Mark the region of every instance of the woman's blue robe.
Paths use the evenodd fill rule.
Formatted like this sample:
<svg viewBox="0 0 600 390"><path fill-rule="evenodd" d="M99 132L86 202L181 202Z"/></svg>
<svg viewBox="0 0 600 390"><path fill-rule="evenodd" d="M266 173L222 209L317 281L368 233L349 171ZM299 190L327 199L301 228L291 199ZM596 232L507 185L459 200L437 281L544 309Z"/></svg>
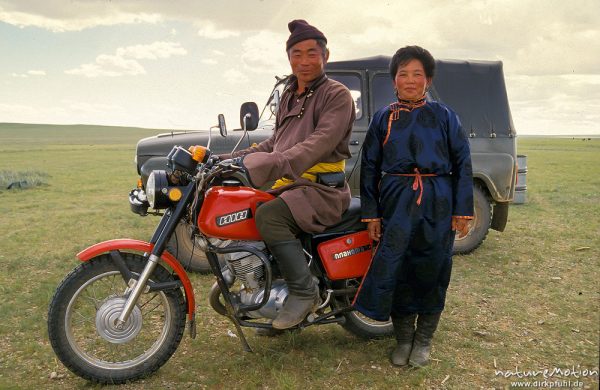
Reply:
<svg viewBox="0 0 600 390"><path fill-rule="evenodd" d="M382 236L355 300L354 307L360 312L373 319L384 321L391 316L401 316L414 313L433 314L443 310L452 267L452 251L455 233L451 229L451 216L473 216L472 170L469 143L456 114L442 103L426 102L424 106L412 109L400 103L395 103L378 111L373 117L364 142L361 164L361 196L363 220L382 218ZM421 176L422 188L416 176L397 176L397 174L415 174L415 168L422 174L435 174L435 176ZM421 195L420 206L416 203Z"/></svg>

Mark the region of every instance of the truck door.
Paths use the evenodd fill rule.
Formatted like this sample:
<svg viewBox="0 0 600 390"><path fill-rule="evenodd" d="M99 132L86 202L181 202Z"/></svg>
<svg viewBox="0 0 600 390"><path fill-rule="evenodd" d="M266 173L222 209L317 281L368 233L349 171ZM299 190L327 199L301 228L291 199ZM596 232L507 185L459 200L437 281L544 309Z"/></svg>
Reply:
<svg viewBox="0 0 600 390"><path fill-rule="evenodd" d="M346 161L346 175L353 195L359 195L360 152L368 126L370 119L370 113L368 110L368 87L366 82L367 72L358 70L354 71L349 70L347 71L336 70L327 72L328 77L345 85L350 91L354 100L356 112L356 117L350 139L349 146L352 157Z"/></svg>

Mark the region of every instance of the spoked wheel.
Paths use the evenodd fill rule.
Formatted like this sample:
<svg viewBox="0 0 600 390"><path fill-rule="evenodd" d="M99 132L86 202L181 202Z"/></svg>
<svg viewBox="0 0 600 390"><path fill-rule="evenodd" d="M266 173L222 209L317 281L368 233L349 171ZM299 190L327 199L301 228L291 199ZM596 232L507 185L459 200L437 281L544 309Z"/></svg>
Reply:
<svg viewBox="0 0 600 390"><path fill-rule="evenodd" d="M344 328L357 336L368 339L387 337L393 335L393 326L391 320L385 321L377 321L365 316L357 311L355 310L344 314L347 320L343 326ZM345 288L358 288L362 279L349 279L344 281L345 284ZM350 305L353 297L347 297L345 304Z"/></svg>
<svg viewBox="0 0 600 390"><path fill-rule="evenodd" d="M108 255L102 255L79 266L68 275L59 286L50 305L48 317L48 332L53 349L61 361L74 373L88 380L103 383L121 383L146 376L160 368L172 355L180 343L185 326L185 302L180 289L150 292L142 294L124 326L118 329L116 323L126 299L124 295L127 286L116 267ZM128 267L137 277L145 266L141 255L122 253ZM155 282L166 282L174 279L167 270L159 266L149 280Z"/></svg>

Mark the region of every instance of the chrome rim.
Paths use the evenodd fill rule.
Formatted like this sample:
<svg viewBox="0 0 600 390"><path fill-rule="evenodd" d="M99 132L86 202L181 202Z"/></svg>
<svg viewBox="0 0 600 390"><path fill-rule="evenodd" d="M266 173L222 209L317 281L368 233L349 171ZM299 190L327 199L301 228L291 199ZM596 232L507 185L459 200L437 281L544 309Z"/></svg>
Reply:
<svg viewBox="0 0 600 390"><path fill-rule="evenodd" d="M119 316L127 300L122 297L113 297L105 300L104 304L100 307L96 313L96 329L99 335L105 340L111 343L119 344L126 343L132 340L138 335L142 328L142 313L139 307L135 306L124 326L120 327L116 326Z"/></svg>
<svg viewBox="0 0 600 390"><path fill-rule="evenodd" d="M164 292L155 292L142 295L125 325L122 329L116 329L115 322L126 299L122 295L127 287L118 271L109 271L101 274L89 280L78 289L69 302L65 315L65 325L67 339L74 352L82 359L91 365L105 369L126 369L143 363L155 354L166 340L172 316L171 308Z"/></svg>

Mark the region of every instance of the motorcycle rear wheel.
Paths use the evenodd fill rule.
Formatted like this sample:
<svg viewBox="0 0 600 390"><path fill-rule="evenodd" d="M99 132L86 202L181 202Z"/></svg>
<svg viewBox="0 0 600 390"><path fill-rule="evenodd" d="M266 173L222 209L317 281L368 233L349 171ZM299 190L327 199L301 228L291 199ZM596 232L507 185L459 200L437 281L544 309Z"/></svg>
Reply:
<svg viewBox="0 0 600 390"><path fill-rule="evenodd" d="M346 322L342 326L350 332L362 338L369 339L384 338L393 336L394 333L393 326L391 319L387 321L377 321L365 316L357 311L355 310L344 314ZM359 287L361 279L349 279L344 281L344 287L348 288ZM352 299L354 297L346 297L344 304L351 305Z"/></svg>
<svg viewBox="0 0 600 390"><path fill-rule="evenodd" d="M108 255L101 255L75 268L61 283L50 304L48 316L48 331L51 344L58 357L66 367L79 376L91 381L106 384L118 384L144 377L159 369L173 354L181 341L185 327L185 303L181 289L158 291L142 294L123 329L118 329L113 325L125 301L123 294L127 286L117 268ZM139 275L144 267L143 257L137 254L121 253L127 266L134 274ZM154 282L173 281L173 276L160 265L149 279Z"/></svg>

